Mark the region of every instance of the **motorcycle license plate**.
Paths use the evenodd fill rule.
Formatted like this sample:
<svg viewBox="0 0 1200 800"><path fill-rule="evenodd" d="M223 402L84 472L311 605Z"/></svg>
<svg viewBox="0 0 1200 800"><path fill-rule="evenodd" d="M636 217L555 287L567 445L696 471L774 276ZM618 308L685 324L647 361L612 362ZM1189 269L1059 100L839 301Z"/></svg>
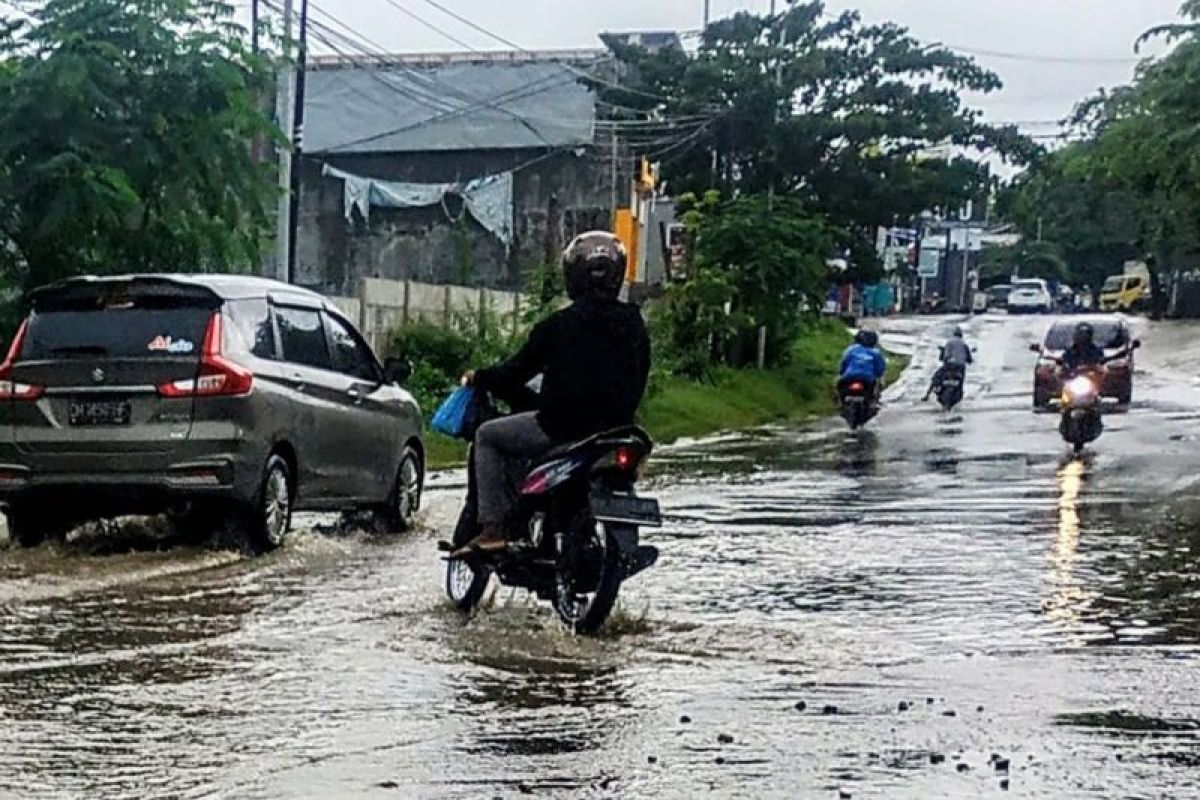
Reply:
<svg viewBox="0 0 1200 800"><path fill-rule="evenodd" d="M652 527L660 527L662 523L659 502L652 498L645 498L628 495L619 495L603 492L593 492L590 497L592 515L597 521L638 525Z"/></svg>

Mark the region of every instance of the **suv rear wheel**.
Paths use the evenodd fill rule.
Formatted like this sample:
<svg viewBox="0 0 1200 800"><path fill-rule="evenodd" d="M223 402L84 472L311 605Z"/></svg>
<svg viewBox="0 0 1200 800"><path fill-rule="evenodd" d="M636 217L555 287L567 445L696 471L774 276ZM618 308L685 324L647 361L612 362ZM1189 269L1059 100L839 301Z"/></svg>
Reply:
<svg viewBox="0 0 1200 800"><path fill-rule="evenodd" d="M238 544L260 553L277 549L285 543L291 526L294 481L288 462L279 455L272 455L266 463L259 491L253 504L233 510L228 519L230 530Z"/></svg>
<svg viewBox="0 0 1200 800"><path fill-rule="evenodd" d="M18 546L24 548L36 547L49 540L62 540L72 527L72 522L44 508L36 506L10 506L5 512L10 540Z"/></svg>

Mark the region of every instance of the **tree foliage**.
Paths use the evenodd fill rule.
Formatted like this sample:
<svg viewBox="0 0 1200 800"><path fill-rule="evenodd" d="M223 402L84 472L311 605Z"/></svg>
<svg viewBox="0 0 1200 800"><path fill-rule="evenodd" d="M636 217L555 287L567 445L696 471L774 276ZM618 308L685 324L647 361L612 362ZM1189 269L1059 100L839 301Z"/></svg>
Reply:
<svg viewBox="0 0 1200 800"><path fill-rule="evenodd" d="M827 273L825 259L835 240L826 221L806 211L796 198L749 195L722 202L718 193L710 192L703 196L685 195L681 200L685 223L693 242L691 280L671 288L663 315L667 356L676 358L678 371L698 376L714 361L739 366L756 360L758 329L765 329L767 362L775 366L786 362L799 327L802 308L818 307Z"/></svg>
<svg viewBox="0 0 1200 800"><path fill-rule="evenodd" d="M243 32L233 21L233 6L214 0L47 0L33 9L33 21L0 38L0 212L0 235L10 243L0 264L14 284L24 289L75 274L157 270L216 271L255 268L271 218L274 186L272 167L254 162L249 145L254 138L275 135L269 120L260 110L259 99L266 85L267 65L247 51Z"/></svg>
<svg viewBox="0 0 1200 800"><path fill-rule="evenodd" d="M694 57L672 48L652 53L633 47L618 53L629 66L633 92L610 91L610 100L660 112L665 116L711 118L662 155L673 189L696 192L718 187L725 196L776 193L795 198L843 232L842 243L851 254L852 274L870 277L876 270L874 243L876 227L910 221L925 209L956 207L985 193L990 181L986 165L964 156L943 159L922 157L933 146L949 146L1024 159L1036 152L1030 142L1011 128L989 126L961 100L962 91L988 93L1001 87L997 76L946 47L923 45L899 25L864 23L855 11L833 16L818 2L796 2L774 17L742 13L709 26Z"/></svg>
<svg viewBox="0 0 1200 800"><path fill-rule="evenodd" d="M1162 309L1160 272L1194 262L1200 253L1200 105L1196 101L1200 77L1200 0L1190 0L1182 6L1183 21L1153 28L1144 37L1166 36L1176 44L1166 56L1142 62L1132 83L1089 99L1078 106L1072 122L1082 139L1042 160L1010 189L1007 211L1029 236L1040 215L1043 219L1044 237L1058 247L1076 279L1095 285L1129 259L1146 258L1150 264L1158 310Z"/></svg>

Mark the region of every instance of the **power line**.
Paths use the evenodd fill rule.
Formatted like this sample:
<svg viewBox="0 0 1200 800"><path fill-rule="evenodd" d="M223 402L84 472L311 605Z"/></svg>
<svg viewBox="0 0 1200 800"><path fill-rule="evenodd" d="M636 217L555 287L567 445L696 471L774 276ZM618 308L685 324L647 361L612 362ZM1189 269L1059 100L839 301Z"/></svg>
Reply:
<svg viewBox="0 0 1200 800"><path fill-rule="evenodd" d="M977 56L1035 63L1046 63L1083 65L1120 65L1131 66L1140 63L1142 59L1131 57L1098 57L1076 56L1062 56L1001 51L968 47L950 44L943 44L944 48L963 54Z"/></svg>
<svg viewBox="0 0 1200 800"><path fill-rule="evenodd" d="M442 36L469 51L478 52L478 48L475 47L453 35L401 5L397 0L383 0L387 3L395 8L399 11L428 29Z"/></svg>
<svg viewBox="0 0 1200 800"><path fill-rule="evenodd" d="M423 0L428 4L450 17L478 32L515 50L532 56L530 51L515 42L480 25L444 5L436 0ZM645 91L624 86L591 74L567 64L560 64L561 67L589 81L631 94L645 97L663 102L668 102L669 98Z"/></svg>

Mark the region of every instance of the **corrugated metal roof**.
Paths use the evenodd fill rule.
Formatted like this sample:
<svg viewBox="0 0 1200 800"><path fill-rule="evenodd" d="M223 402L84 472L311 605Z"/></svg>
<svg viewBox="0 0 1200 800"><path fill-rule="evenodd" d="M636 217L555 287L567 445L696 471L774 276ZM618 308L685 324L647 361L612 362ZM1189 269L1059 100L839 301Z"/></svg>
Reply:
<svg viewBox="0 0 1200 800"><path fill-rule="evenodd" d="M567 65L543 60L523 62L443 63L431 66L415 66L395 62L377 66L368 64L310 69L307 78L304 136L304 152L366 153L561 147L592 143L596 97Z"/></svg>

